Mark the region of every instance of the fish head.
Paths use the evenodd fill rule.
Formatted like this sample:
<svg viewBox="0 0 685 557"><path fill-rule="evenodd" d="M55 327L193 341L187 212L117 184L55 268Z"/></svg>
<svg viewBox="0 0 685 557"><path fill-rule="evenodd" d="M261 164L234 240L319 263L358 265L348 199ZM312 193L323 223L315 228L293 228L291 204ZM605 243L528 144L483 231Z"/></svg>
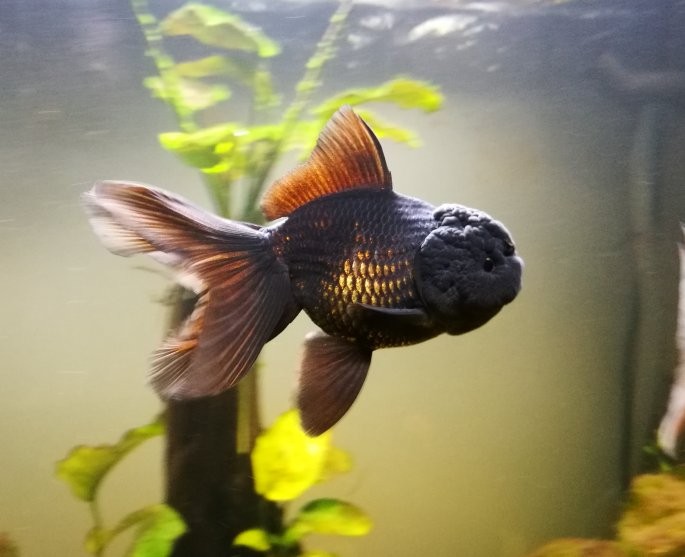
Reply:
<svg viewBox="0 0 685 557"><path fill-rule="evenodd" d="M514 299L520 290L523 262L516 254L515 246L510 234L503 225L483 212L459 205L450 204L438 207L433 214L438 225L423 241L416 259L416 282L420 296L432 318L450 334L462 334L483 325Z"/></svg>

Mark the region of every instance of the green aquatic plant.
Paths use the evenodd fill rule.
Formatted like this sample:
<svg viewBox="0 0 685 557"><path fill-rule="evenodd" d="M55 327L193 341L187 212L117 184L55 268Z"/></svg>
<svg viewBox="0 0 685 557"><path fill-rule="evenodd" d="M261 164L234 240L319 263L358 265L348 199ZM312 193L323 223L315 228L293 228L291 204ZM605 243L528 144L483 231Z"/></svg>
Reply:
<svg viewBox="0 0 685 557"><path fill-rule="evenodd" d="M297 410L290 410L279 417L273 425L258 436L251 457L256 492L268 500L284 504L299 497L311 487L337 474L351 470L351 458L347 453L331 445L331 432L315 437L310 437L302 430ZM372 525L370 518L360 509L353 504L336 499L324 498L310 501L301 508L290 521L280 526L276 532L261 528L251 528L240 533L234 540L234 545L248 547L258 551L280 556L317 555L324 557L326 553L320 551L301 553L300 544L305 536L313 533L346 536L361 536L368 533Z"/></svg>
<svg viewBox="0 0 685 557"><path fill-rule="evenodd" d="M657 440L655 440L644 447L643 446L643 451L648 457L649 467L658 469L660 472L669 473L678 473L679 468L677 459L667 453L662 449Z"/></svg>
<svg viewBox="0 0 685 557"><path fill-rule="evenodd" d="M372 103L390 103L406 109L418 109L429 112L439 109L443 100L438 88L428 83L400 76L379 85L345 90L315 104L312 99L322 84L322 72L327 62L336 55L335 45L352 7L352 1L342 1L333 15L288 104L284 104L285 95L275 90L270 61L281 52L281 46L257 28L235 15L205 4L187 3L158 22L145 0L132 0L131 5L146 39L148 55L154 63L158 74L146 78L144 83L155 97L167 103L175 114L180 130L159 134L160 146L179 157L183 163L200 171L216 210L224 217L262 221L256 205L273 167L284 153L298 150L303 157L311 151L322 128L333 113L342 105L365 106L358 111L372 126L377 135L412 145L418 145L418 138L406 128L385 122L366 106ZM204 125L207 117L203 112L230 99L237 88L246 94L249 107L241 110L244 118ZM187 36L209 49L201 58L176 61L164 47L164 38ZM234 189L243 193L243 202L237 207L233 206Z"/></svg>
<svg viewBox="0 0 685 557"><path fill-rule="evenodd" d="M301 429L296 414L288 413L261 435L257 390L257 374L255 369L233 391L198 401L169 401L165 409L166 427L159 420L128 432L115 446L77 447L58 466L58 475L67 482L76 497L90 504L94 525L85 544L92 554L101 555L114 537L133 526L138 528L130 555L223 556L233 540L232 555L253 555L255 550L276 556L301 556L300 542L308 533L363 535L370 527L370 520L354 504L325 498L307 503L289 523L283 519L284 505L330 474L350 468L348 455L330 446L330 434L310 439ZM390 103L402 109L439 110L444 100L437 86L405 76L395 76L381 84L344 90L318 100L326 64L336 56L336 45L352 9L352 0L340 0L294 91L287 93L277 90L270 66L282 50L280 45L260 29L236 15L207 4L191 2L158 19L147 0L129 0L146 44L146 52L156 71L142 82L152 96L170 106L179 129L158 134L161 147L199 172L216 212L223 217L258 223L264 221L257 204L274 168L285 153L294 152L307 157L329 117L342 105L351 105L373 128L377 136L418 147L420 139L410 130L386 121L369 107L375 103ZM113 527L105 528L100 517L98 494L99 483L125 456L151 434L165 434L167 442L167 505L156 505L130 514ZM177 288L171 326L177 326L192 308L193 300ZM170 53L175 41L193 41L197 58L178 60ZM225 109L236 96L242 97L241 119L235 109ZM171 547L174 537L182 534L186 526L188 532ZM174 520L184 516L186 524Z"/></svg>
<svg viewBox="0 0 685 557"><path fill-rule="evenodd" d="M126 557L164 557L170 554L175 540L187 530L183 520L173 508L164 504L153 504L131 512L109 527L104 524L101 510L100 489L106 477L132 450L147 440L163 434L165 427L161 417L151 423L129 430L114 444L92 446L82 445L73 448L56 466L56 475L68 485L73 495L89 505L93 524L86 536L84 544L88 553L100 557L117 536L129 530L133 530L133 538ZM297 411L290 410L279 417L272 426L258 435L251 456L255 491L267 500L283 505L301 496L312 486L351 469L351 458L348 453L332 445L330 432L311 438L301 428ZM355 505L337 499L324 498L313 500L304 505L288 523L278 524L276 528L258 527L243 531L235 537L233 544L281 557L305 555L327 555L322 552L302 552L300 544L305 536L313 533L346 536L361 536L368 533L372 525L370 518ZM7 542L7 552L13 547Z"/></svg>
<svg viewBox="0 0 685 557"><path fill-rule="evenodd" d="M100 489L103 481L114 467L134 449L146 440L161 435L164 430L164 425L160 417L152 422L125 432L117 443L93 446L81 445L73 448L65 458L59 461L56 466L56 476L68 484L73 496L89 504L93 525L85 538L85 548L91 555L102 556L110 543L120 534L129 530L134 530L133 541L126 555L130 557L165 557L170 553L174 540L186 530L184 522L175 510L165 504L154 504L132 512L124 517L111 527L105 527L102 517L100 497Z"/></svg>

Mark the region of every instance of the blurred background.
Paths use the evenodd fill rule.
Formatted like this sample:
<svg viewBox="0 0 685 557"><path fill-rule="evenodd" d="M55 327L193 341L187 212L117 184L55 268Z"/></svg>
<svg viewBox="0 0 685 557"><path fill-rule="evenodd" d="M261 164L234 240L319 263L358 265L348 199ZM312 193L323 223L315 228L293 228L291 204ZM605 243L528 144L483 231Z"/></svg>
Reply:
<svg viewBox="0 0 685 557"><path fill-rule="evenodd" d="M664 408L675 356L672 340L676 317L678 221L685 215L685 33L684 1L391 1L354 3L335 58L325 67L320 96L406 74L438 85L445 96L443 109L428 115L379 104L378 113L418 132L420 148L382 141L397 191L436 203L455 202L482 209L503 222L512 233L526 265L521 296L484 328L460 337L441 337L417 346L377 352L361 397L334 431L335 443L354 455L354 471L314 490L311 496L336 496L356 502L376 523L369 537L327 540L324 545L344 557L395 555L520 557L554 536L609 536L628 477L646 465L642 447L650 442ZM13 536L24 556L85 555L81 540L90 523L87 511L54 476L54 463L76 444L113 442L126 429L149 420L162 406L145 381L149 354L162 338L168 310L161 302L170 281L143 259L117 259L104 250L90 230L78 198L98 178L140 181L175 191L206 207L209 203L197 173L158 146L158 133L177 129L172 113L143 87L142 80L154 71L139 27L126 0L3 0L0 4L0 312L1 393L0 416L0 529ZM215 5L239 14L282 44L283 52L270 63L277 84L286 92L297 82L336 5L328 1L212 1ZM104 485L105 519L162 498L162 441L157 438L136 451ZM314 327L303 314L263 351L261 382L262 414L266 424L290 406L302 338ZM180 0L151 0L152 9L161 16L182 5ZM222 109L228 117L242 108L240 93ZM273 180L298 162L292 155L274 170Z"/></svg>

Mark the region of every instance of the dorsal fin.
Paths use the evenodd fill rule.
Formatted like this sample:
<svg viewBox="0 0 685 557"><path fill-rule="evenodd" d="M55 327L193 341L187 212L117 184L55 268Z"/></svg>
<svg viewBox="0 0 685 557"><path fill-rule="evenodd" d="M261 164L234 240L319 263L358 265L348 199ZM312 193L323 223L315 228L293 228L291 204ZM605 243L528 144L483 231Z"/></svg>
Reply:
<svg viewBox="0 0 685 557"><path fill-rule="evenodd" d="M376 187L382 189L392 189L391 174L387 167L380 143L372 131L360 117L348 106L344 106L333 115L319 136L317 144L308 161L272 184L263 197L261 204L262 211L267 219L271 220L288 215L297 208L319 197L351 189L365 187Z"/></svg>

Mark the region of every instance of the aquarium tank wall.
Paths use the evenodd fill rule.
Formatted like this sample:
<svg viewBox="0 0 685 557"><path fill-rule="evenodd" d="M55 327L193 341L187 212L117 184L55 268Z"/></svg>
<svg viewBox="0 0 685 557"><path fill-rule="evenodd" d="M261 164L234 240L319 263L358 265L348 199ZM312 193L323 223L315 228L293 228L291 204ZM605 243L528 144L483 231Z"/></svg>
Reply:
<svg viewBox="0 0 685 557"><path fill-rule="evenodd" d="M675 341L678 304L680 222L685 218L685 3L675 0L361 1L259 0L3 0L0 4L0 222L3 382L0 411L0 556L85 555L185 556L243 555L524 557L557 539L604 539L601 555L681 555L685 542L675 534L638 537L629 528L655 519L634 510L656 492L680 494L678 455L667 457L655 444L679 352ZM505 223L525 264L521 294L489 323L473 332L375 352L367 381L349 413L326 435L312 439L301 431L293 397L303 338L316 328L304 313L265 347L248 379L226 394L190 403L161 401L148 383L149 355L197 301L175 287L172 273L144 257L116 258L103 248L89 226L80 196L98 180L125 180L163 187L225 217L263 224L257 204L265 188L307 158L328 118L342 105L351 105L378 135L396 191L438 205L451 202L479 208ZM663 516L685 512L685 496L673 495ZM581 549L556 546L544 555L582 555Z"/></svg>

